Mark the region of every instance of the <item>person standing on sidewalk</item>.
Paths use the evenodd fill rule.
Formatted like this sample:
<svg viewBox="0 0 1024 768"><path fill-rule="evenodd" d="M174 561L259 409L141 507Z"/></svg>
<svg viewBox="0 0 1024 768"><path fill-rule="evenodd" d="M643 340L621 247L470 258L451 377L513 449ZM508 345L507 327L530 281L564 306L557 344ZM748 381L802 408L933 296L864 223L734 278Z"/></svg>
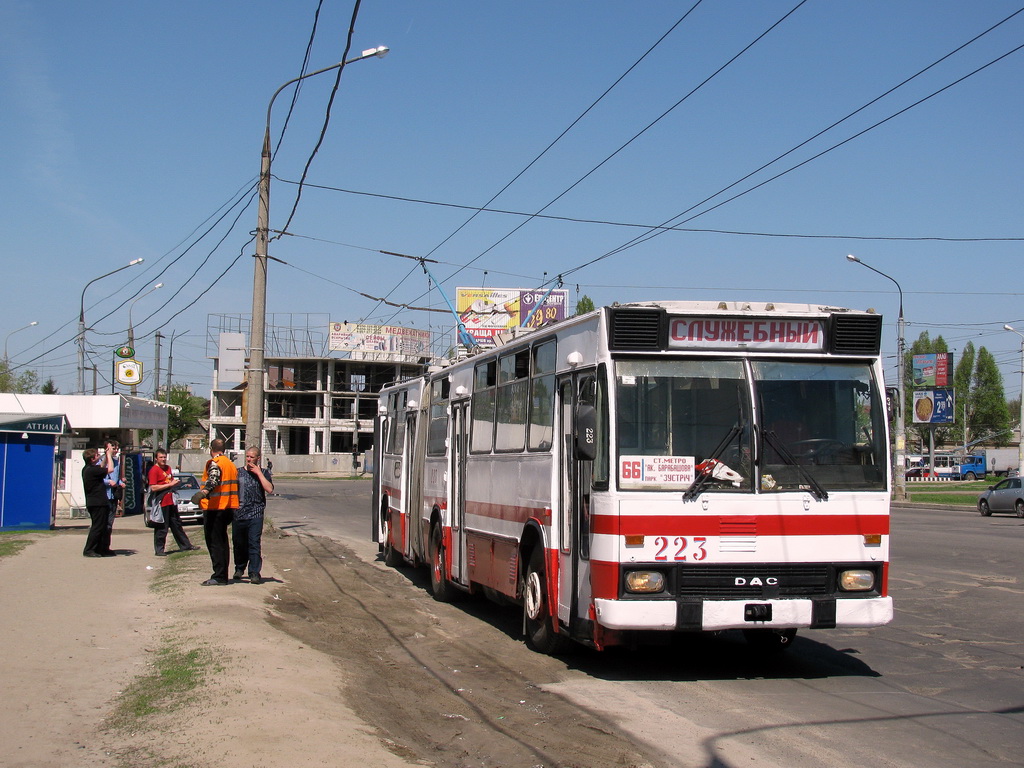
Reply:
<svg viewBox="0 0 1024 768"><path fill-rule="evenodd" d="M109 506L105 536L98 549L105 557L113 554L110 545L112 530L125 485L120 469L120 449L119 442L115 440L107 440L104 444L104 450L112 459L112 465L108 470L104 481L106 488L106 494Z"/></svg>
<svg viewBox="0 0 1024 768"><path fill-rule="evenodd" d="M245 455L245 464L239 474L240 505L235 515L232 530L235 569L233 576L234 580L242 579L247 567L251 584L262 584L261 570L262 566L261 542L267 494L272 493L274 489L271 470L260 468L261 451L257 448L247 448Z"/></svg>
<svg viewBox="0 0 1024 768"><path fill-rule="evenodd" d="M215 439L210 442L211 459L207 463L202 476L202 488L199 493L202 497L200 505L204 512L204 531L213 569L212 577L201 584L207 586L228 584L229 542L227 530L239 505L237 468L224 453L224 440Z"/></svg>
<svg viewBox="0 0 1024 768"><path fill-rule="evenodd" d="M169 529L181 552L199 549L199 547L193 546L184 530L172 490L180 484L180 480L174 477L172 469L168 464L168 455L166 450L159 448L155 452L155 461L148 474L149 489L151 494L162 495L160 503L163 519L163 523L154 523L154 549L157 556L167 555L165 548L167 535Z"/></svg>
<svg viewBox="0 0 1024 768"><path fill-rule="evenodd" d="M113 468L112 449L108 446L103 455L95 448L88 448L83 451L84 464L82 474L86 505L90 517L91 523L83 553L84 557L104 557L109 550L108 520L109 506L105 478Z"/></svg>

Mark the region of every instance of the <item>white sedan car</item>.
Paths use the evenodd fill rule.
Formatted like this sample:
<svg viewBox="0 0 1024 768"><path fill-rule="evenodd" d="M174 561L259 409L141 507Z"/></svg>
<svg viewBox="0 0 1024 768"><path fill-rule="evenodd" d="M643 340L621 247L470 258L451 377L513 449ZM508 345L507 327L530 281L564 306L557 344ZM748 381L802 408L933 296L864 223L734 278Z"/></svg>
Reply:
<svg viewBox="0 0 1024 768"><path fill-rule="evenodd" d="M192 495L201 488L198 478L194 474L188 473L178 473L174 475L182 481L173 491L177 509L183 523L202 523L204 519L204 512L199 506L191 501Z"/></svg>

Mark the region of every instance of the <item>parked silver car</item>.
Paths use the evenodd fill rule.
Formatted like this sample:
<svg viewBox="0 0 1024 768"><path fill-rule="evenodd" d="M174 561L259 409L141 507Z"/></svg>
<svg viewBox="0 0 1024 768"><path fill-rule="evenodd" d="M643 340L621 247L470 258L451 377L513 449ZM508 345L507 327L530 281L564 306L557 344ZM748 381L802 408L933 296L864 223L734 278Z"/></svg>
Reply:
<svg viewBox="0 0 1024 768"><path fill-rule="evenodd" d="M1011 477L1001 481L984 492L979 496L977 504L978 510L981 515L987 516L995 512L1015 512L1016 516L1024 519L1024 490L1021 477Z"/></svg>
<svg viewBox="0 0 1024 768"><path fill-rule="evenodd" d="M186 473L175 473L175 477L181 480L180 484L173 489L174 497L178 511L183 523L202 523L204 519L204 511L190 500L193 494L201 488L198 478L194 474Z"/></svg>

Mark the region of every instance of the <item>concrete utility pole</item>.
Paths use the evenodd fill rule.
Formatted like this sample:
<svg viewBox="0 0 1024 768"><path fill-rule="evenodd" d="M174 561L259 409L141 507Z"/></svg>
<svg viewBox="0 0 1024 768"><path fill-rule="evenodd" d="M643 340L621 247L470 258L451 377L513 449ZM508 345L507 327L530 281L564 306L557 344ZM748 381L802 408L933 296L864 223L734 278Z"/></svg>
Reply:
<svg viewBox="0 0 1024 768"><path fill-rule="evenodd" d="M385 45L363 51L359 56L289 80L275 91L268 104L264 139L262 148L259 184L251 325L249 343L249 364L247 374L246 444L263 450L263 438L266 300L269 230L269 206L271 162L272 158L270 133L272 108L275 100L283 89L304 79L337 69L354 62L373 57L382 58L390 51Z"/></svg>
<svg viewBox="0 0 1024 768"><path fill-rule="evenodd" d="M894 498L898 500L906 500L906 448L905 409L906 398L905 387L905 326L902 287L893 277L867 264L851 254L846 257L851 262L857 263L890 280L896 285L899 295L899 312L897 326L897 347L898 405L896 413L894 459Z"/></svg>

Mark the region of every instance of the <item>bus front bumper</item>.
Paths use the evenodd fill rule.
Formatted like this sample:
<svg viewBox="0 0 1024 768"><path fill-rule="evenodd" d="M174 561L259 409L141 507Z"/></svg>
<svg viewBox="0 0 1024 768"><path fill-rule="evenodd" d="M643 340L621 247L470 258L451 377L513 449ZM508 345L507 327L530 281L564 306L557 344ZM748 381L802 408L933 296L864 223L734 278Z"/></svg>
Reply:
<svg viewBox="0 0 1024 768"><path fill-rule="evenodd" d="M740 600L620 600L594 599L597 622L603 627L616 630L663 630L708 631L772 627L787 628L873 627L889 623L893 617L892 597L883 597L824 600L798 599Z"/></svg>

